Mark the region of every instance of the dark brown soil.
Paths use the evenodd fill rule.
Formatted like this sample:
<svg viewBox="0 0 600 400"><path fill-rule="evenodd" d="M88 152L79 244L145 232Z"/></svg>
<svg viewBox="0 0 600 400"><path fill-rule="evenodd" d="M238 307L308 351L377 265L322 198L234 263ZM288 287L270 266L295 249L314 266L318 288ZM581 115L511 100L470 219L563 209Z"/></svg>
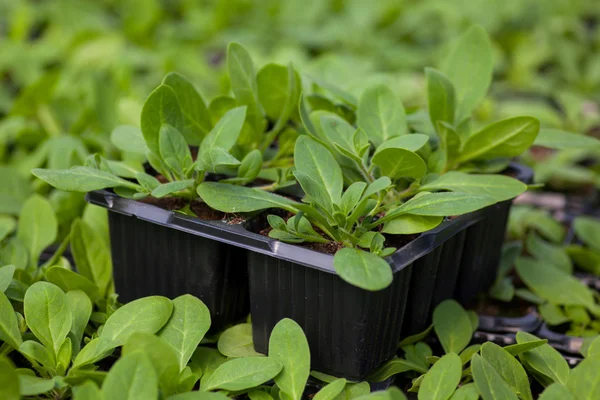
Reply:
<svg viewBox="0 0 600 400"><path fill-rule="evenodd" d="M144 203L153 205L164 209L171 210L178 210L183 208L188 202L185 198L171 197L156 198L152 197L147 197L140 200L139 201Z"/></svg>
<svg viewBox="0 0 600 400"><path fill-rule="evenodd" d="M198 201L193 201L190 206L190 209L200 218L206 220L221 220L225 218L226 214L222 212L215 210L211 208L205 203Z"/></svg>
<svg viewBox="0 0 600 400"><path fill-rule="evenodd" d="M319 252L327 254L334 255L338 251L345 247L342 243L336 242L320 243L308 242L299 244L302 247Z"/></svg>
<svg viewBox="0 0 600 400"><path fill-rule="evenodd" d="M146 197L146 198L139 200L144 203L153 205L168 210L179 210L185 207L188 203L187 199L176 197L168 197L160 198ZM190 208L200 219L207 220L221 220L227 217L225 213L210 208L207 204L200 201L193 201L190 206ZM242 218L238 216L231 216L237 218Z"/></svg>

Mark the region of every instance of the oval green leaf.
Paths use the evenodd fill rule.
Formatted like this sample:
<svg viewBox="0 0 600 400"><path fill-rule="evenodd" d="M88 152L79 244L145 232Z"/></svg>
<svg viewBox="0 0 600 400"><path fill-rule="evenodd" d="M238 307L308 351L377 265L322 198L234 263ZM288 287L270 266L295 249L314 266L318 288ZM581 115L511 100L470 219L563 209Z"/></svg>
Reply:
<svg viewBox="0 0 600 400"><path fill-rule="evenodd" d="M208 381L203 389L208 391L218 389L234 391L238 391L256 387L277 376L281 371L283 366L279 361L266 357L246 357L233 359L223 364L216 370Z"/></svg>
<svg viewBox="0 0 600 400"><path fill-rule="evenodd" d="M418 191L435 191L446 190L456 192L487 196L492 198L497 202L511 199L521 194L527 190L527 185L516 179L507 176L497 175L479 175L469 174L457 171L451 171L440 176L434 180L420 187Z"/></svg>
<svg viewBox="0 0 600 400"><path fill-rule="evenodd" d="M154 399L158 398L158 383L155 371L147 355L141 352L133 352L122 357L114 364L108 373L102 385L102 391L106 399L117 400L141 400Z"/></svg>
<svg viewBox="0 0 600 400"><path fill-rule="evenodd" d="M333 263L336 271L341 278L347 282L353 285L366 290L375 291L382 290L391 284L393 279L393 274L390 265L381 257L359 249L344 248L340 250L335 254Z"/></svg>
<svg viewBox="0 0 600 400"><path fill-rule="evenodd" d="M277 360L284 366L281 373L275 377L275 383L287 396L293 400L301 400L310 372L310 349L305 335L302 329L295 321L285 318L276 324L271 334L269 341L269 358Z"/></svg>
<svg viewBox="0 0 600 400"><path fill-rule="evenodd" d="M211 324L210 312L204 303L194 296L188 294L177 297L173 301L173 311L171 316L167 323L162 329L158 335L162 339L170 345L176 352L178 358L180 371L184 369L196 349L209 328Z"/></svg>
<svg viewBox="0 0 600 400"><path fill-rule="evenodd" d="M24 302L24 314L29 328L45 347L51 351L54 356L57 355L62 344L70 330L72 325L72 316L67 299L64 292L55 285L47 282L37 282L29 287L25 295Z"/></svg>
<svg viewBox="0 0 600 400"><path fill-rule="evenodd" d="M497 122L486 127L480 131L473 134L467 139L461 151L458 161L462 163L474 160L489 160L495 158L511 158L520 155L532 145L538 133L540 124L537 119L530 117L514 117Z"/></svg>
<svg viewBox="0 0 600 400"><path fill-rule="evenodd" d="M433 323L434 329L446 353L454 353L458 354L470 343L473 330L469 316L463 307L459 303L454 300L445 300L436 307L433 314Z"/></svg>
<svg viewBox="0 0 600 400"><path fill-rule="evenodd" d="M462 370L462 364L460 358L457 354L451 353L445 355L437 361L425 375L419 389L418 396L418 400L446 400L450 398L455 391L461 378Z"/></svg>

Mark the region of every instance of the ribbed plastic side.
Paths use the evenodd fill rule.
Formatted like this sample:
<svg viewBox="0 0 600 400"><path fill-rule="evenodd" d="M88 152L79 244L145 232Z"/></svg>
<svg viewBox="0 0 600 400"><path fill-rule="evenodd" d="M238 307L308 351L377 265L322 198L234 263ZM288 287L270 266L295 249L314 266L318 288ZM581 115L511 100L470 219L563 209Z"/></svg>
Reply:
<svg viewBox="0 0 600 400"><path fill-rule="evenodd" d="M350 285L336 275L257 253L249 253L250 292L254 345L256 350L265 354L268 350L268 340L273 327L283 318L292 318L304 329L311 351L311 361L312 369L353 380L361 380L377 366L393 357L399 340L410 280L410 269L406 268L396 273L390 287L378 292L369 292Z"/></svg>
<svg viewBox="0 0 600 400"><path fill-rule="evenodd" d="M449 239L443 244L430 253L414 262L410 268L412 269L408 303L402 330L402 337L409 336L423 331L429 326L434 308L442 301L453 297L456 285L465 237L465 231L461 231Z"/></svg>
<svg viewBox="0 0 600 400"><path fill-rule="evenodd" d="M109 212L109 221L115 288L121 302L126 302L145 296L160 295L172 298L189 293L201 299L210 310L212 319L211 330L216 330L240 320L247 316L249 309L247 263L246 250L145 221L132 216Z"/></svg>
<svg viewBox="0 0 600 400"><path fill-rule="evenodd" d="M455 297L459 302L466 303L474 299L477 294L488 289L494 281L497 273L510 209L512 202L506 201L490 207L490 211L485 218L466 229L466 236Z"/></svg>
<svg viewBox="0 0 600 400"><path fill-rule="evenodd" d="M478 329L482 331L496 333L515 333L518 331L523 331L533 333L539 328L543 321L539 317L536 312L532 311L525 315L520 317L505 317L499 316L479 315L479 325Z"/></svg>

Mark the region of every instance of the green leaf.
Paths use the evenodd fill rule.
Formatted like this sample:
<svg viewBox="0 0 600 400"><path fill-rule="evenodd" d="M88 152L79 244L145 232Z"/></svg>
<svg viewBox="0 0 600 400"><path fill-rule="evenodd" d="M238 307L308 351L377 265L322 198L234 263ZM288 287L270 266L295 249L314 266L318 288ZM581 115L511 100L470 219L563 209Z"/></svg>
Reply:
<svg viewBox="0 0 600 400"><path fill-rule="evenodd" d="M183 171L188 168L192 163L192 156L188 145L183 135L176 129L170 125L164 123L159 130L159 154L166 165L173 171L180 176L184 175Z"/></svg>
<svg viewBox="0 0 600 400"><path fill-rule="evenodd" d="M427 166L421 157L415 153L411 151L399 148L387 148L382 150L378 150L373 157L371 161L380 168L381 174L393 178L411 178L418 179L424 176L427 172Z"/></svg>
<svg viewBox="0 0 600 400"><path fill-rule="evenodd" d="M598 374L600 370L600 358L593 357L584 359L580 364L571 371L568 381L566 385L575 399L596 399L600 397L600 378Z"/></svg>
<svg viewBox="0 0 600 400"><path fill-rule="evenodd" d="M446 353L459 353L468 345L471 340L472 332L472 326L468 315L464 308L454 300L445 300L436 307L433 314L433 324L436 334Z"/></svg>
<svg viewBox="0 0 600 400"><path fill-rule="evenodd" d="M302 328L293 320L285 318L278 322L273 329L269 341L269 358L279 361L283 366L281 373L275 377L275 383L287 396L293 400L301 400L310 372L310 351L308 343Z"/></svg>
<svg viewBox="0 0 600 400"><path fill-rule="evenodd" d="M103 400L103 396L102 393L96 384L92 380L88 380L81 385L72 388L73 396L73 400Z"/></svg>
<svg viewBox="0 0 600 400"><path fill-rule="evenodd" d="M227 361L227 358L220 353L217 349L205 347L198 347L193 354L189 365L194 373L201 376L200 387L204 387L208 380L219 366Z"/></svg>
<svg viewBox="0 0 600 400"><path fill-rule="evenodd" d="M257 73L257 90L260 103L264 108L265 114L279 125L285 123L296 109L299 99L300 83L300 78L291 65L286 67L281 65L273 64L267 64Z"/></svg>
<svg viewBox="0 0 600 400"><path fill-rule="evenodd" d="M85 222L79 219L72 223L71 232L71 248L73 256L77 269L80 274L94 283L98 287L101 297L107 294L112 281L112 261L110 255L110 249L98 230L92 228Z"/></svg>
<svg viewBox="0 0 600 400"><path fill-rule="evenodd" d="M593 357L600 355L600 335L590 342L587 352L588 353L584 353L586 358Z"/></svg>
<svg viewBox="0 0 600 400"><path fill-rule="evenodd" d="M382 230L383 233L394 234L402 234L402 235L419 233L431 230L440 224L445 219L441 216L423 216L407 214L404 214L386 222Z"/></svg>
<svg viewBox="0 0 600 400"><path fill-rule="evenodd" d="M145 142L149 150L156 155L160 154L159 149L159 135L160 129L163 124L168 124L172 126L180 132L184 131L184 120L175 91L169 86L162 84L152 92L146 100L142 109L141 116L141 128Z"/></svg>
<svg viewBox="0 0 600 400"><path fill-rule="evenodd" d="M513 356L519 355L527 351L534 349L543 345L549 341L546 339L535 340L521 343L514 344L504 347L504 350Z"/></svg>
<svg viewBox="0 0 600 400"><path fill-rule="evenodd" d="M137 332L131 335L121 351L123 356L137 352L145 354L148 358L152 365L158 381L161 392L165 395L173 394L176 391L180 373L178 358L173 348L163 340L153 334Z"/></svg>
<svg viewBox="0 0 600 400"><path fill-rule="evenodd" d="M29 260L30 265L37 267L39 257L42 251L56 240L58 227L58 223L51 205L46 199L38 195L32 195L24 204L22 209L17 232L17 237L27 248L29 252Z"/></svg>
<svg viewBox="0 0 600 400"><path fill-rule="evenodd" d="M97 286L90 280L86 278L86 277L75 272L64 268L60 266L53 266L46 270L45 274L44 274L47 281L57 286L66 293L72 290L81 290L91 299L95 301L99 299L99 291Z"/></svg>
<svg viewBox="0 0 600 400"><path fill-rule="evenodd" d="M312 399L316 400L333 400L343 391L346 384L346 379L341 378L337 379L321 388Z"/></svg>
<svg viewBox="0 0 600 400"><path fill-rule="evenodd" d="M9 286L12 280L16 267L13 265L6 265L8 266L1 267L0 270L0 292L4 293Z"/></svg>
<svg viewBox="0 0 600 400"><path fill-rule="evenodd" d="M474 160L487 160L504 157L509 158L518 156L530 147L533 143L538 133L540 124L537 119L530 117L515 117L496 122L471 135L464 144L458 161L462 163Z"/></svg>
<svg viewBox="0 0 600 400"><path fill-rule="evenodd" d="M167 400L228 400L229 398L223 394L219 392L214 393L208 392L195 391L191 392L181 393L168 397Z"/></svg>
<svg viewBox="0 0 600 400"><path fill-rule="evenodd" d="M45 282L37 282L30 286L25 295L24 302L24 314L29 328L45 347L51 350L52 354L56 357L60 348L71 328L72 324L72 316L67 299L63 291L55 285Z"/></svg>
<svg viewBox="0 0 600 400"><path fill-rule="evenodd" d="M211 130L212 125L207 107L204 101L192 83L183 76L175 72L171 72L165 76L162 83L172 88L176 95L184 121L181 132L190 145L199 145L202 138Z"/></svg>
<svg viewBox="0 0 600 400"><path fill-rule="evenodd" d="M418 396L418 400L446 400L450 398L455 391L457 386L460 381L462 372L462 364L460 358L457 354L450 353L439 359L425 375L419 389Z"/></svg>
<svg viewBox="0 0 600 400"><path fill-rule="evenodd" d="M560 305L581 305L593 311L596 307L593 295L588 287L570 275L546 263L528 258L520 257L516 262L516 269L520 277L531 290L537 295L553 304Z"/></svg>
<svg viewBox="0 0 600 400"><path fill-rule="evenodd" d="M541 400L575 400L575 398L571 392L565 386L558 383L553 383L545 389L542 393L538 399Z"/></svg>
<svg viewBox="0 0 600 400"><path fill-rule="evenodd" d="M397 148L404 149L409 151L416 152L420 150L427 144L429 140L429 136L422 134L412 133L387 140L377 147L377 152L389 148Z"/></svg>
<svg viewBox="0 0 600 400"><path fill-rule="evenodd" d="M200 147L200 152L201 154L208 151L213 148L218 147L229 151L234 146L238 139L245 119L247 115L247 107L243 106L228 110L204 139Z"/></svg>
<svg viewBox="0 0 600 400"><path fill-rule="evenodd" d="M341 169L330 152L323 146L307 136L300 136L296 142L294 156L294 161L296 170L308 176L321 188L325 190L332 204L336 204L340 203L343 186L343 179ZM314 193L307 191L308 188L303 188L309 196L313 197Z"/></svg>
<svg viewBox="0 0 600 400"><path fill-rule="evenodd" d="M565 247L565 251L569 257L578 268L596 275L600 275L600 253L594 250L586 248L582 246L578 245L570 245Z"/></svg>
<svg viewBox="0 0 600 400"><path fill-rule="evenodd" d="M218 389L234 391L244 390L258 386L277 376L282 369L282 364L278 361L268 357L246 357L233 359L223 364L216 370L208 381L203 389L208 391Z"/></svg>
<svg viewBox="0 0 600 400"><path fill-rule="evenodd" d="M100 338L95 338L86 344L79 352L73 361L73 369L91 364L96 362L110 355L115 347L110 341Z"/></svg>
<svg viewBox="0 0 600 400"><path fill-rule="evenodd" d="M438 122L446 122L453 126L456 106L455 105L455 91L452 83L443 73L431 68L426 68L425 73L427 81L427 86L428 104L430 119L434 127L438 127Z"/></svg>
<svg viewBox="0 0 600 400"><path fill-rule="evenodd" d="M457 389L450 399L451 400L479 400L479 391L474 383L468 383L470 384L463 385Z"/></svg>
<svg viewBox="0 0 600 400"><path fill-rule="evenodd" d="M14 366L10 360L4 356L0 356L0 397L4 400L20 400L20 395L19 376Z"/></svg>
<svg viewBox="0 0 600 400"><path fill-rule="evenodd" d="M108 188L123 187L138 190L140 186L119 177L111 173L85 166L77 166L64 170L38 169L31 170L32 174L46 182L52 186L65 191L86 192Z"/></svg>
<svg viewBox="0 0 600 400"><path fill-rule="evenodd" d="M239 324L227 329L219 336L218 347L219 352L226 356L231 358L238 357L258 356L261 353L257 353L254 349L252 338L252 325L248 323Z"/></svg>
<svg viewBox="0 0 600 400"><path fill-rule="evenodd" d="M46 393L53 389L55 386L55 381L52 379L44 379L34 376L19 374L19 382L20 392L21 396L34 396Z"/></svg>
<svg viewBox="0 0 600 400"><path fill-rule="evenodd" d="M586 245L600 252L600 222L593 218L580 216L575 218L573 222L573 228L575 233L580 240Z"/></svg>
<svg viewBox="0 0 600 400"><path fill-rule="evenodd" d="M570 370L567 363L559 352L547 344L538 347L520 354L520 359L528 369L530 368L556 382L567 384ZM540 340L539 338L531 334L524 332L517 332L516 337L518 344Z"/></svg>
<svg viewBox="0 0 600 400"><path fill-rule="evenodd" d="M433 328L433 324L432 324L422 332L409 336L401 340L401 341L398 346L400 347L408 345L413 344L422 340L427 337Z"/></svg>
<svg viewBox="0 0 600 400"><path fill-rule="evenodd" d="M82 342L85 329L86 328L92 312L92 303L88 296L82 290L71 290L66 293L66 299L72 315L72 325L70 331L73 335L76 341L76 349L79 350L81 342ZM73 355L76 356L78 351Z"/></svg>
<svg viewBox="0 0 600 400"><path fill-rule="evenodd" d="M357 114L357 124L367 135L370 141L377 147L387 140L396 136L407 134L407 128L405 112L402 102L397 99L392 91L387 86L381 85L365 90L360 99Z"/></svg>
<svg viewBox="0 0 600 400"><path fill-rule="evenodd" d="M523 367L516 358L499 346L491 342L486 342L481 347L481 356L492 365L492 366L508 384L519 396L522 400L534 400L529 386L529 381L526 373Z"/></svg>
<svg viewBox="0 0 600 400"><path fill-rule="evenodd" d="M3 292L0 292L0 340L4 341L17 350L22 342L21 333L19 329L17 318L14 310L9 300Z"/></svg>
<svg viewBox="0 0 600 400"><path fill-rule="evenodd" d="M230 84L238 105L243 105L247 106L247 119L256 134L262 134L264 127L264 120L258 96L258 90L254 68L252 60L248 52L239 43L230 43L228 47L227 62Z"/></svg>
<svg viewBox="0 0 600 400"><path fill-rule="evenodd" d="M0 179L3 183L0 187L0 214L19 215L22 205L33 193L29 180L25 177L21 175L18 169L4 166L0 166Z"/></svg>
<svg viewBox="0 0 600 400"><path fill-rule="evenodd" d="M55 368L57 363L54 356L50 352L48 349L38 342L32 340L28 340L19 345L18 351L30 361L32 365L36 362L42 365L44 368L52 370Z"/></svg>
<svg viewBox="0 0 600 400"><path fill-rule="evenodd" d="M158 336L165 341L176 351L178 359L180 371L184 369L195 350L210 327L211 321L209 310L198 298L188 294L177 297L172 301L173 305L173 312L167 324L163 327Z"/></svg>
<svg viewBox="0 0 600 400"><path fill-rule="evenodd" d="M248 397L252 400L274 400L272 396L268 393L267 392L260 389L256 389L249 392L248 393Z"/></svg>
<svg viewBox="0 0 600 400"><path fill-rule="evenodd" d="M485 196L481 196L464 193L442 192L444 193L424 193L411 199L397 208L388 213L382 220L386 221L394 218L398 215L405 214L409 214L429 216L453 216L460 215L480 209L495 203L492 198Z"/></svg>
<svg viewBox="0 0 600 400"><path fill-rule="evenodd" d="M572 274L573 268L571 261L564 247L547 242L534 232L532 232L527 235L526 243L526 247L529 254L541 261L544 261L555 266L565 273Z"/></svg>
<svg viewBox="0 0 600 400"><path fill-rule="evenodd" d="M151 193L153 197L157 198L161 198L169 195L173 193L188 189L193 187L195 183L195 179L189 179L187 180L183 180L170 182L161 184L154 189Z"/></svg>
<svg viewBox="0 0 600 400"><path fill-rule="evenodd" d="M466 31L460 38L442 63L442 70L451 81L456 89L456 94L458 106L457 120L461 121L470 115L473 110L485 96L492 81L493 69L493 60L492 47L487 34L481 26L475 25Z"/></svg>
<svg viewBox="0 0 600 400"><path fill-rule="evenodd" d="M335 253L333 264L338 275L347 282L353 285L366 290L375 291L382 290L391 284L393 279L393 274L390 265L382 258L378 256L359 249L344 248Z"/></svg>
<svg viewBox="0 0 600 400"><path fill-rule="evenodd" d="M8 235L12 233L16 227L16 222L13 218L8 216L0 215L0 242L5 239Z"/></svg>
<svg viewBox="0 0 600 400"><path fill-rule="evenodd" d="M348 215L357 205L361 199L367 185L365 182L355 182L346 189L343 194L341 198L339 206L341 211L344 215Z"/></svg>
<svg viewBox="0 0 600 400"><path fill-rule="evenodd" d="M119 150L141 155L145 155L148 150L141 129L135 126L127 125L119 125L111 133L111 141Z"/></svg>
<svg viewBox="0 0 600 400"><path fill-rule="evenodd" d="M513 282L511 278L501 278L499 281L497 277L497 279L492 286L489 291L489 295L495 299L506 302L511 302L515 295L515 288Z"/></svg>
<svg viewBox="0 0 600 400"><path fill-rule="evenodd" d="M324 113L320 118L320 124L325 135L328 141L336 145L339 151L357 162L361 162L362 160L355 147L354 139L355 129L346 121L342 118L334 114Z"/></svg>
<svg viewBox="0 0 600 400"><path fill-rule="evenodd" d="M102 385L102 389L105 399L118 400L141 400L154 399L158 398L158 386L157 377L153 367L147 355L141 352L133 352L122 357L114 364L108 373Z"/></svg>
<svg viewBox="0 0 600 400"><path fill-rule="evenodd" d="M294 207L297 203L285 197L281 196L258 189L215 182L204 182L198 186L197 191L200 197L212 208L223 212L232 213L239 213L256 211L271 208L281 208L290 211L297 211Z"/></svg>
<svg viewBox="0 0 600 400"><path fill-rule="evenodd" d="M559 325L564 323L569 322L569 318L564 314L560 307L549 303L546 303L538 306L538 311L543 320L549 325Z"/></svg>
<svg viewBox="0 0 600 400"><path fill-rule="evenodd" d="M196 164L196 169L201 171L218 172L218 167L222 166L231 167L235 167L240 165L240 161L234 157L226 150L220 147L213 147L201 152L200 157Z"/></svg>
<svg viewBox="0 0 600 400"><path fill-rule="evenodd" d="M517 395L489 362L481 356L477 354L475 354L472 359L471 364L472 373L474 381L480 393L483 400L510 399L518 400Z"/></svg>
<svg viewBox="0 0 600 400"><path fill-rule="evenodd" d="M345 387L343 392L335 399L337 400L351 400L360 398L360 397L368 395L371 391L370 385L366 382L362 382L358 383L347 383L346 387Z"/></svg>
<svg viewBox="0 0 600 400"><path fill-rule="evenodd" d="M527 190L527 185L511 177L499 175L476 175L455 171L450 171L423 185L419 189L419 191L434 191L447 190L455 192L466 193L491 197L497 202L507 200L515 197L521 194Z"/></svg>
<svg viewBox="0 0 600 400"><path fill-rule="evenodd" d="M376 369L368 376L368 380L372 382L382 382L395 375L403 373L409 371L415 371L421 373L426 373L428 369L424 369L423 367L405 359L395 358L382 365Z"/></svg>
<svg viewBox="0 0 600 400"><path fill-rule="evenodd" d="M542 128L534 141L534 145L557 149L588 149L600 146L600 141L596 138L582 134L568 132L557 129L552 129Z"/></svg>
<svg viewBox="0 0 600 400"><path fill-rule="evenodd" d="M246 179L249 181L251 181L257 178L262 168L263 163L263 159L262 154L259 149L255 149L250 152L243 158L238 170L238 177Z"/></svg>
<svg viewBox="0 0 600 400"><path fill-rule="evenodd" d="M107 320L99 337L111 343L114 348L125 344L131 335L136 332L155 333L159 331L167 322L171 316L173 309L173 304L168 298L160 296L150 296L138 299L126 304L114 312Z"/></svg>

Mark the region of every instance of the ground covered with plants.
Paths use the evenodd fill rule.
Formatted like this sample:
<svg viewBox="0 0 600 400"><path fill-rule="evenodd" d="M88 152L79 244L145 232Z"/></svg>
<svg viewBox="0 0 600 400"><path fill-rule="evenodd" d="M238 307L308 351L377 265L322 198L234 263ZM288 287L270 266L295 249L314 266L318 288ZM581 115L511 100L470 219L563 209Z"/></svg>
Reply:
<svg viewBox="0 0 600 400"><path fill-rule="evenodd" d="M594 0L563 1L509 0L469 3L439 0L363 2L359 0L306 1L66 0L43 2L22 0L0 3L0 399L159 399L342 400L365 399L600 399L600 36L600 9Z"/></svg>

